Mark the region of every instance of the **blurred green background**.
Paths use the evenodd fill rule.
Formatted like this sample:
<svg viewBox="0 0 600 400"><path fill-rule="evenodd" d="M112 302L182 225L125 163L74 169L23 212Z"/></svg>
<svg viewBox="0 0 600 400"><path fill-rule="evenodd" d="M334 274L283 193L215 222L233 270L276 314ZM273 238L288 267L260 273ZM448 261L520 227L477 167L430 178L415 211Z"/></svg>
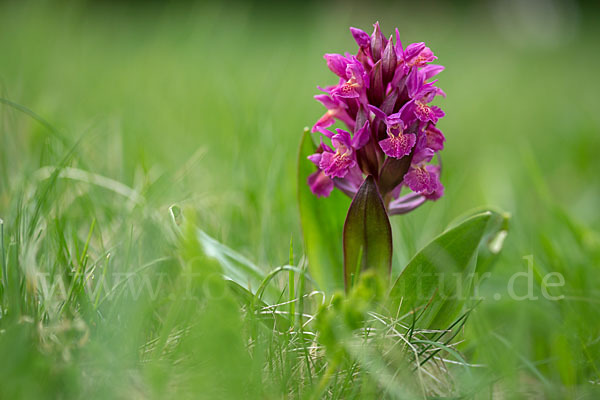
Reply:
<svg viewBox="0 0 600 400"><path fill-rule="evenodd" d="M172 252L161 227L168 223L169 205L195 208L200 227L267 270L288 262L290 238L298 260L302 251L296 196L296 156L303 127L312 125L324 110L313 98L317 85L333 84L337 78L326 68L322 53L355 51L349 25L369 31L378 20L385 35L398 26L404 44L425 40L446 67L438 83L449 96L438 103L448 114L439 125L448 139L443 153L445 196L405 216L393 218L396 275L414 253L456 218L477 207L492 206L511 213L511 230L492 276L480 289L485 299L468 323L463 350L474 363L485 364L516 385L563 398L593 392L600 384L600 125L597 71L600 59L598 10L587 4L559 0L407 3L327 2L263 3L121 2L4 2L0 4L0 153L0 209L7 244L23 241L20 249L6 250L7 261L24 269L55 270L69 264L64 248L103 261L109 249L125 271ZM107 318L117 325L127 321L124 331L97 327L91 341L67 357L63 346L77 338L41 334L36 324L54 326L53 313L40 312L35 296L24 296L20 320L0 319L0 398L82 396L142 398L178 396L177 362L161 360L146 365L135 347L163 331L148 332L148 320L164 322L156 306L130 304ZM135 207L109 191L65 179L46 187L39 178L39 168L62 163L104 176L135 189L146 198L143 207ZM224 378L199 362L180 373L190 373L188 396L217 382L243 391L247 382L235 380L250 370L257 371L257 359L214 357L215 369L227 370ZM527 270L526 256L533 256L535 294L540 294L543 275L560 271L566 284L552 292L563 300L514 301L506 296L506 284L513 273ZM209 345L210 339L191 338L184 350L205 342L205 354L230 354L232 348ZM81 312L56 317L75 331ZM216 314L192 323L236 325ZM54 131L22 111L24 106L55 127ZM96 223L89 249L82 251L93 219ZM279 388L268 395L256 388L257 397L280 398ZM207 398L228 397L203 391ZM133 242L127 252L118 245ZM214 343L221 343L221 336L214 333ZM27 239L36 242L28 251Z"/></svg>

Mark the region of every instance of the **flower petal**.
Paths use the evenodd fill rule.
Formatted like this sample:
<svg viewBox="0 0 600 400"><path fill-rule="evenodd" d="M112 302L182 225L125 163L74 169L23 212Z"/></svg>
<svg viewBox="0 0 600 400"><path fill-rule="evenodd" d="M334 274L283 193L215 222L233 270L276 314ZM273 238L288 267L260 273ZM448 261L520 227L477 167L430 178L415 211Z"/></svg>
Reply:
<svg viewBox="0 0 600 400"><path fill-rule="evenodd" d="M445 116L445 114L439 107L435 106L430 106L421 102L415 102L414 112L417 118L421 121L425 122L430 121L434 123L437 123L439 119Z"/></svg>
<svg viewBox="0 0 600 400"><path fill-rule="evenodd" d="M426 197L422 195L415 193L410 193L390 202L388 209L388 213L391 215L405 214L415 209L421 205L426 201Z"/></svg>
<svg viewBox="0 0 600 400"><path fill-rule="evenodd" d="M320 95L315 95L314 98L321 103L328 109L334 109L339 107L343 105L341 102L333 99L328 95L324 94L318 94Z"/></svg>
<svg viewBox="0 0 600 400"><path fill-rule="evenodd" d="M408 45L405 50L405 54L409 57L413 57L415 56L423 50L426 46L424 42L416 42L418 43L413 43Z"/></svg>
<svg viewBox="0 0 600 400"><path fill-rule="evenodd" d="M320 129L327 130L324 128L327 128L331 126L335 123L335 119L330 111L327 111L315 124L310 131L314 133L320 131L322 130Z"/></svg>
<svg viewBox="0 0 600 400"><path fill-rule="evenodd" d="M398 28L395 29L396 39L396 43L395 47L396 53L398 59L403 59L404 55L404 51L403 46L401 42Z"/></svg>
<svg viewBox="0 0 600 400"><path fill-rule="evenodd" d="M317 126L317 131L321 133L327 137L331 139L335 134L329 130L324 127L320 126Z"/></svg>
<svg viewBox="0 0 600 400"><path fill-rule="evenodd" d="M368 106L369 110L375 114L375 116L385 121L387 119L387 115L382 110L375 106L369 104Z"/></svg>
<svg viewBox="0 0 600 400"><path fill-rule="evenodd" d="M322 156L321 161L319 166L323 171L326 175L332 178L342 178L346 176L350 168L354 167L356 163L352 157L340 155L335 153L324 152Z"/></svg>
<svg viewBox="0 0 600 400"><path fill-rule="evenodd" d="M404 176L404 182L413 192L430 195L441 185L439 181L439 175L436 171L437 166L420 166L414 167Z"/></svg>
<svg viewBox="0 0 600 400"><path fill-rule="evenodd" d="M349 61L345 57L339 54L325 54L324 57L327 62L327 65L331 71L343 79L347 79L346 71L347 65L348 67Z"/></svg>
<svg viewBox="0 0 600 400"><path fill-rule="evenodd" d="M417 164L425 162L425 163L430 162L435 154L435 153L432 149L425 147L420 149L418 150L420 151L415 151L415 153L413 157L413 163Z"/></svg>
<svg viewBox="0 0 600 400"><path fill-rule="evenodd" d="M431 65L424 66L420 71L425 81L426 81L430 79L438 74L444 70L445 68L444 66L431 64Z"/></svg>
<svg viewBox="0 0 600 400"><path fill-rule="evenodd" d="M352 35L357 43L361 48L366 48L370 47L371 38L368 34L360 29L352 27L350 27L350 32L351 30Z"/></svg>
<svg viewBox="0 0 600 400"><path fill-rule="evenodd" d="M406 85L408 91L409 97L414 98L418 95L424 81L423 76L415 66L410 71L407 78Z"/></svg>
<svg viewBox="0 0 600 400"><path fill-rule="evenodd" d="M329 196L334 186L333 180L331 179L320 170L317 170L316 172L308 176L307 181L311 191L318 197L325 197Z"/></svg>
<svg viewBox="0 0 600 400"><path fill-rule="evenodd" d="M335 148L338 149L342 146L346 147L347 148L352 148L352 144L351 135L350 133L342 129L337 128L336 130L337 134L332 137L332 141L333 143Z"/></svg>
<svg viewBox="0 0 600 400"><path fill-rule="evenodd" d="M362 128L355 132L354 136L352 139L352 147L357 150L365 146L369 140L371 135L371 131L368 119L364 124Z"/></svg>
<svg viewBox="0 0 600 400"><path fill-rule="evenodd" d="M434 151L441 151L444 146L445 138L443 134L440 130L435 127L435 125L430 123L426 128L424 132L426 136L426 146Z"/></svg>
<svg viewBox="0 0 600 400"><path fill-rule="evenodd" d="M405 50L404 51L404 58L405 62L409 62L414 58L418 56L426 47L426 46L424 42L420 42L418 43L413 43L407 46Z"/></svg>
<svg viewBox="0 0 600 400"><path fill-rule="evenodd" d="M416 134L402 134L398 136L393 136L383 140L379 141L379 144L384 153L388 156L395 158L401 158L409 154L411 150L414 146L416 141Z"/></svg>
<svg viewBox="0 0 600 400"><path fill-rule="evenodd" d="M320 163L322 157L322 153L316 153L307 157L310 161L318 167Z"/></svg>

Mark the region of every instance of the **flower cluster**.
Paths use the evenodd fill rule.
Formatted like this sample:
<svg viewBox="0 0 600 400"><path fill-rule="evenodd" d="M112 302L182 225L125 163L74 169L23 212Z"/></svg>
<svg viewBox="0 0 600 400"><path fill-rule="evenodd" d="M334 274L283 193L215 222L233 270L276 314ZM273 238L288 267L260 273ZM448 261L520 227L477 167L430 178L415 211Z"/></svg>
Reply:
<svg viewBox="0 0 600 400"><path fill-rule="evenodd" d="M384 38L377 22L371 36L359 29L349 28L359 47L356 55L325 54L327 67L340 78L337 85L319 89L325 92L314 97L327 108L327 112L313 125L312 131L321 133L329 139L324 141L322 136L316 153L308 157L317 167L317 171L308 177L308 183L313 193L318 196L328 196L335 186L352 198L367 175L373 175L390 214L399 214L407 212L417 207L427 200L435 200L442 196L444 188L440 182L440 166L431 163L434 156L443 149L445 137L435 124L445 115L439 107L429 104L438 95L445 96L444 92L433 84L437 81L430 81L445 67L429 63L437 59L429 48L423 43L414 43L403 48L396 28L396 40ZM348 129L329 129L337 120L345 124ZM404 188L410 189L407 194L402 194Z"/></svg>

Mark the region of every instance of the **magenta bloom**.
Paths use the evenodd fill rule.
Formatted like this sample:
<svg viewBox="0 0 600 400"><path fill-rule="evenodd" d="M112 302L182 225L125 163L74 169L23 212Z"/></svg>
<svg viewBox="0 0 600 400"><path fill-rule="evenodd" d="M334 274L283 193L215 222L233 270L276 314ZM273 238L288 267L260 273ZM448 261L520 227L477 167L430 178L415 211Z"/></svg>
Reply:
<svg viewBox="0 0 600 400"><path fill-rule="evenodd" d="M326 65L339 79L337 84L320 90L326 93L315 96L328 110L315 124L311 131L324 134L317 152L309 157L318 170L308 178L308 183L315 196L327 196L334 187L353 197L366 175L371 175L375 178L390 214L406 213L428 200L435 200L442 196L444 189L440 181L441 168L432 162L444 147L445 137L437 127L438 122L446 114L438 107L430 103L439 95L445 97L444 92L435 85L434 77L443 70L443 66L430 64L438 58L424 43L414 43L404 47L400 41L398 29L388 40L382 33L377 22L371 35L357 28L349 28L358 46L357 54L325 54ZM336 122L344 124L347 130L337 129L333 132L329 130Z"/></svg>
<svg viewBox="0 0 600 400"><path fill-rule="evenodd" d="M402 115L405 114L404 119L407 118L403 108L397 113L388 116L381 110L375 106L369 105L369 109L379 118L384 121L386 128L387 138L379 141L379 145L385 154L386 155L393 158L399 159L410 154L412 149L416 143L416 135L412 133L405 133L406 129L406 124L403 119Z"/></svg>
<svg viewBox="0 0 600 400"><path fill-rule="evenodd" d="M419 120L424 122L431 121L435 124L441 118L445 116L445 114L439 107L428 105L438 93L438 88L434 87L432 82L431 84L423 85L415 95L412 101L412 111Z"/></svg>
<svg viewBox="0 0 600 400"><path fill-rule="evenodd" d="M404 70L408 73L412 67L423 67L437 59L429 48L424 45L426 44L422 42L420 43L415 43L408 46L407 47L402 54L402 59Z"/></svg>
<svg viewBox="0 0 600 400"><path fill-rule="evenodd" d="M335 67L330 64L330 60L328 58L328 64L331 70L342 78L340 84L332 89L331 93L334 97L350 99L353 98L360 99L369 85L368 76L363 66L355 57L342 61L338 60ZM336 69L344 65L344 72L339 75L340 70ZM326 60L328 55L325 55Z"/></svg>
<svg viewBox="0 0 600 400"><path fill-rule="evenodd" d="M432 195L440 186L438 169L437 166L431 165L417 165L412 167L404 177L404 183L412 190L417 193L427 195Z"/></svg>
<svg viewBox="0 0 600 400"><path fill-rule="evenodd" d="M319 163L319 168L328 176L335 178L335 177L344 178L350 169L356 166L354 150L352 146L351 135L346 131L338 129L338 133L332 136L331 140L335 149L335 153L330 147L323 145L324 150Z"/></svg>

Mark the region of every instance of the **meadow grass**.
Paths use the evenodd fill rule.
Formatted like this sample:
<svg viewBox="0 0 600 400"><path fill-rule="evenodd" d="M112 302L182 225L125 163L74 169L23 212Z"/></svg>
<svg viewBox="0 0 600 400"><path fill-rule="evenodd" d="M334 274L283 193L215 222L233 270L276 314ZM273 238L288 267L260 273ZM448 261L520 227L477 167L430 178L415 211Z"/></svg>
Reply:
<svg viewBox="0 0 600 400"><path fill-rule="evenodd" d="M419 398L425 395L479 398L594 398L600 385L600 179L600 123L596 97L600 87L593 74L600 57L593 13L561 14L555 29L519 25L517 15L499 13L492 5L463 4L457 9L441 3L422 11L417 5L342 5L296 4L265 9L252 4L220 5L134 5L70 3L68 7L36 2L0 3L0 210L2 278L0 288L0 398ZM361 337L353 337L345 359L329 355L315 337L321 325L314 317L324 301L305 271L296 198L296 155L303 127L312 124L323 110L312 98L317 86L333 82L321 54L344 51L353 45L347 26L367 28L378 19L386 32L398 25L405 41L426 41L446 67L439 80L449 97L440 102L447 114L442 127L448 139L444 157L445 197L406 216L392 217L395 253L393 276L423 246L459 216L478 206L495 206L512 214L509 236L489 278L479 289L484 300L453 328L452 334L411 331L411 323L373 312ZM225 263L272 274L263 299L240 300L248 293L219 278ZM507 295L507 283L516 272L526 272L529 259L533 270L533 300L516 300ZM566 282L561 288L548 287L544 275L559 271ZM217 243L207 255L196 226ZM521 278L515 292L526 293L528 284ZM562 300L544 298L544 290Z"/></svg>

